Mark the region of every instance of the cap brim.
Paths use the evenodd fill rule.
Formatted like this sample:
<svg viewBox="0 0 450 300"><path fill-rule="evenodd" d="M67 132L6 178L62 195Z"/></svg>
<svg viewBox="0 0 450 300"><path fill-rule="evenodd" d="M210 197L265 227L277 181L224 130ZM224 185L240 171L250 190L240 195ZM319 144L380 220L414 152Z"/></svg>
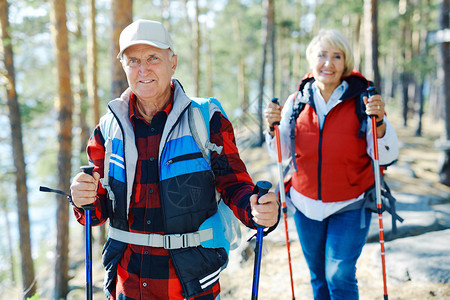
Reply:
<svg viewBox="0 0 450 300"><path fill-rule="evenodd" d="M122 55L125 50L130 47L134 45L142 44L151 46L156 47L162 49L168 49L171 47L168 45L163 43L145 40L137 40L130 43L125 47L118 53L117 58L121 58Z"/></svg>

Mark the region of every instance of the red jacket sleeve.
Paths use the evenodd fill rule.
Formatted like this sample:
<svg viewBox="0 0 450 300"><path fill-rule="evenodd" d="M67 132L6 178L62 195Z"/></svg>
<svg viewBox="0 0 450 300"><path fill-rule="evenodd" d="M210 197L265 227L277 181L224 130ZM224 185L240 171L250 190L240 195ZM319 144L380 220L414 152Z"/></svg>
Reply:
<svg viewBox="0 0 450 300"><path fill-rule="evenodd" d="M99 125L97 126L88 142L87 149L87 155L90 163L94 165L94 172L99 173L101 178L103 178L104 168L104 160L105 156L104 139L101 133ZM103 224L107 220L106 199L106 191L99 181L99 187L97 193L97 199L94 203L95 208L96 206L95 214L92 215L92 222L91 222L94 226ZM74 214L77 221L81 224L85 224L84 214L84 210L74 207Z"/></svg>
<svg viewBox="0 0 450 300"><path fill-rule="evenodd" d="M231 208L236 217L240 219L242 223L251 228L255 228L252 218L249 198L252 194L254 186L253 182L247 171L244 163L239 156L238 149L236 145L234 133L232 125L229 120L224 117L221 113L217 112L213 116L210 122L210 141L218 146L223 146L222 152L219 154L213 151L211 154L211 164L216 180L216 187L225 203Z"/></svg>

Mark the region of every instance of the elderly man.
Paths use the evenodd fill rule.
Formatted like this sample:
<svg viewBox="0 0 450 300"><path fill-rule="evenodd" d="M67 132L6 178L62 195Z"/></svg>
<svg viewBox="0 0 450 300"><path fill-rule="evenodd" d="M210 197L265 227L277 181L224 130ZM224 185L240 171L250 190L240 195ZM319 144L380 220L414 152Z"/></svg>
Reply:
<svg viewBox="0 0 450 300"><path fill-rule="evenodd" d="M103 262L106 270L104 291L108 299L220 299L219 273L226 265L228 258L226 247L215 241L217 235L204 236L208 229L219 226L221 222L214 218L218 212L217 192L239 220L248 227L255 228L256 224L273 228L278 223L279 207L274 194L269 193L259 198L253 193L254 185L238 153L231 124L217 101L209 102L209 142L213 145L209 162L198 147L190 127L189 114L192 100L186 96L180 83L172 77L178 65L171 36L160 22L138 19L121 32L119 57L130 87L119 97L108 104L109 112L101 119L88 143L87 152L89 161L95 166L93 176L81 172L74 177L71 187L71 192L75 216L81 224L85 224L84 211L79 207L93 203L95 210L91 220L93 225L101 225L109 218L110 227L103 253Z"/></svg>

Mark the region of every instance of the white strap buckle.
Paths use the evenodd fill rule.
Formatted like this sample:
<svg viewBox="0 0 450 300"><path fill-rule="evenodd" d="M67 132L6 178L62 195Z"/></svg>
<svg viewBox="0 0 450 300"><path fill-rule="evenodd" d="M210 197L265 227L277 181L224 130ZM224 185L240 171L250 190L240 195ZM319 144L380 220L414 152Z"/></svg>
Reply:
<svg viewBox="0 0 450 300"><path fill-rule="evenodd" d="M166 249L178 249L191 247L195 247L200 245L200 237L198 233L189 233L187 234L176 234L164 235L163 246Z"/></svg>
<svg viewBox="0 0 450 300"><path fill-rule="evenodd" d="M184 238L182 235L178 234L174 234L172 235L164 235L163 246L166 249L178 249L187 247L184 244Z"/></svg>

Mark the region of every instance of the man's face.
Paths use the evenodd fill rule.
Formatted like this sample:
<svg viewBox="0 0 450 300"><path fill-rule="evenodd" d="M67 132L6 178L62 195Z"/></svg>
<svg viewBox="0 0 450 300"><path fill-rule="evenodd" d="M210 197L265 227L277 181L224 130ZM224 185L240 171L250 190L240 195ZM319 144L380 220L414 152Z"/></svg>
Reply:
<svg viewBox="0 0 450 300"><path fill-rule="evenodd" d="M171 56L172 52L168 49L164 49L142 44L131 46L124 51L122 59L122 66L126 74L128 83L131 89L140 101L157 103L160 101L166 101L170 91L171 78L175 71L177 64L177 56Z"/></svg>

